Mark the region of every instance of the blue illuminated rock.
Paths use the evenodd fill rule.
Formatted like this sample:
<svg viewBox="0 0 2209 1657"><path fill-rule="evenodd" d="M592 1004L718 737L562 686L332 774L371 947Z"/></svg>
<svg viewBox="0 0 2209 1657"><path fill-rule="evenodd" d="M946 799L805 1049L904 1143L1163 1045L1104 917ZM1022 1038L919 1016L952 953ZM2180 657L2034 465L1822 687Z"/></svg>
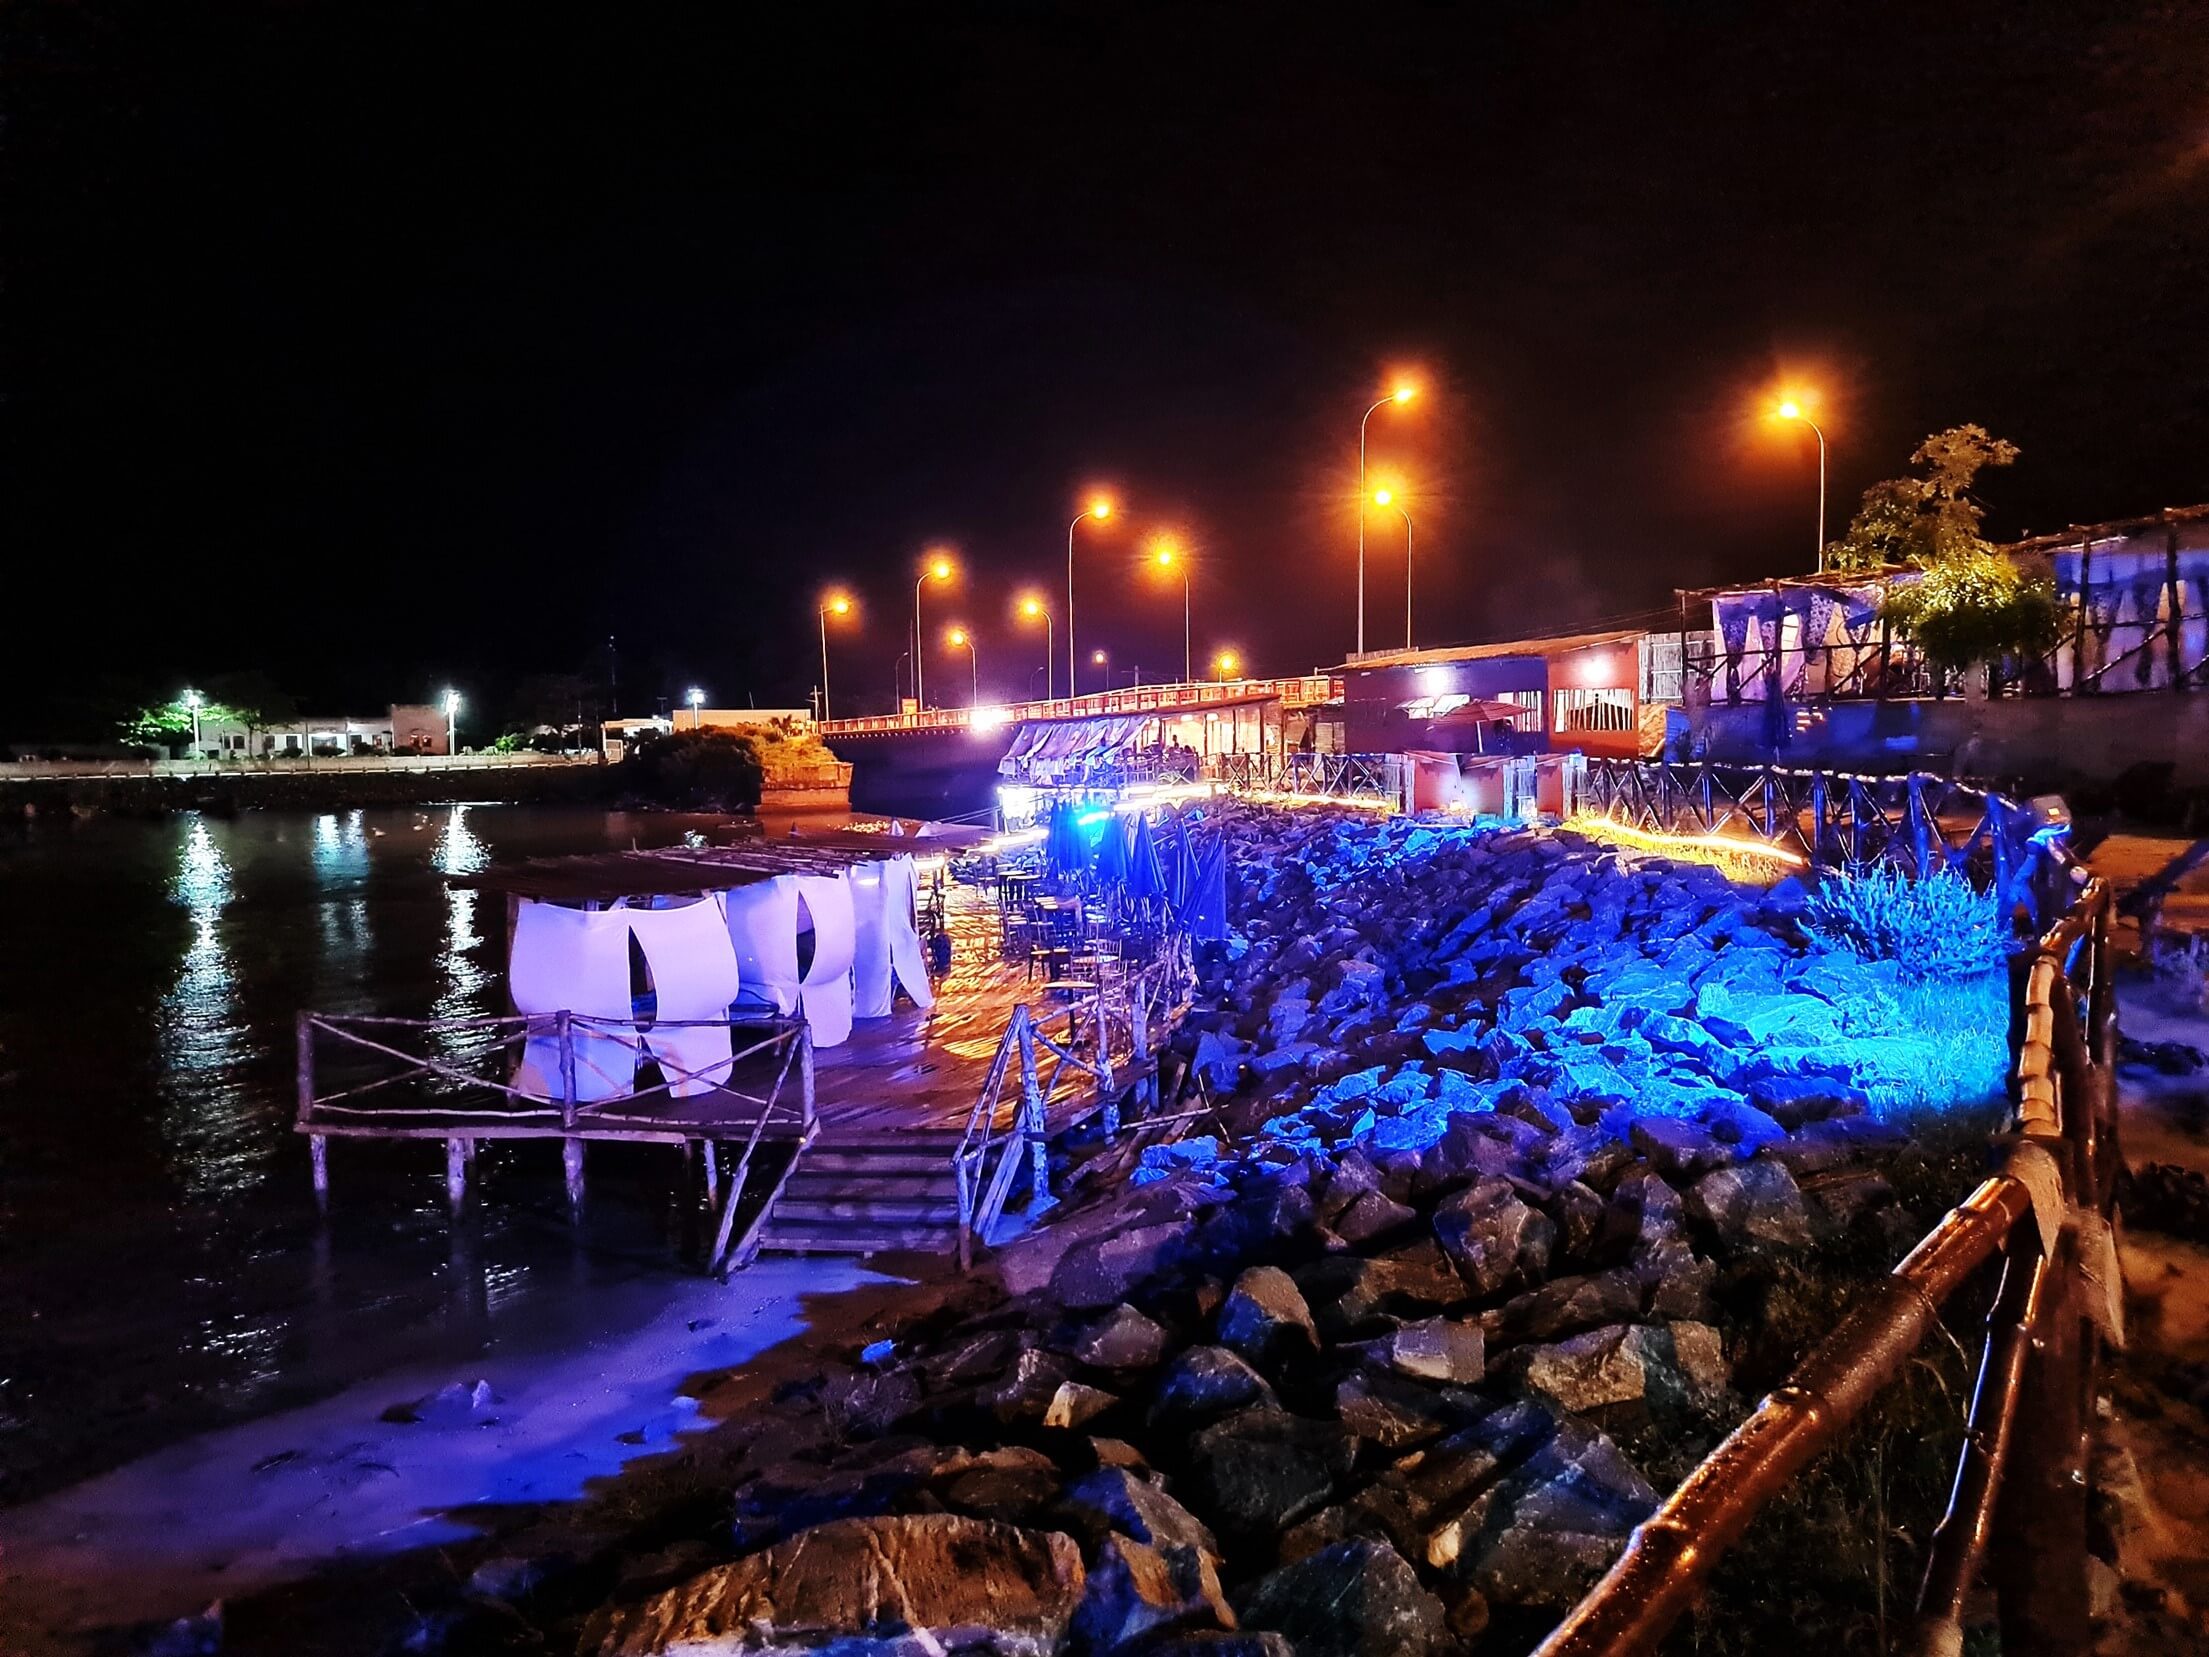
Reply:
<svg viewBox="0 0 2209 1657"><path fill-rule="evenodd" d="M1530 1205L1507 1179L1484 1179L1438 1202L1433 1217L1435 1235L1467 1284L1480 1296L1492 1295L1508 1285L1537 1283L1546 1273L1556 1227L1546 1214Z"/></svg>
<svg viewBox="0 0 2209 1657"><path fill-rule="evenodd" d="M1198 1346L1187 1349L1168 1366L1158 1383L1150 1411L1152 1425L1184 1430L1271 1396L1268 1382L1240 1355L1222 1346Z"/></svg>

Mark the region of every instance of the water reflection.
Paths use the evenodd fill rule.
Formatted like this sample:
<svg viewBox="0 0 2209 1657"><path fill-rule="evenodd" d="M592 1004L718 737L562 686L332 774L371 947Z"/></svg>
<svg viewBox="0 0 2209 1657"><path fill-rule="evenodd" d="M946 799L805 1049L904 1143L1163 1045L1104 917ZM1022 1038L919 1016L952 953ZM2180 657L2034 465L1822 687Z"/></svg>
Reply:
<svg viewBox="0 0 2209 1657"><path fill-rule="evenodd" d="M435 963L437 993L432 1003L432 1016L439 1020L458 1019L498 1010L487 1003L494 974L483 960L484 939L477 920L484 893L475 888L448 884L445 890L445 920L442 944ZM468 805L455 804L449 808L429 862L439 874L449 877L480 872L490 861L490 850L467 824ZM449 1061L491 1053L499 1045L496 1036L440 1027L434 1034L438 1048Z"/></svg>
<svg viewBox="0 0 2209 1657"><path fill-rule="evenodd" d="M185 910L189 932L174 982L162 1001L160 1030L163 1133L188 1193L196 1198L233 1195L258 1183L264 1173L255 1154L253 1119L232 1079L248 1054L248 1036L240 1013L235 967L223 935L223 913L235 897L231 865L205 818L195 814L181 843L168 896Z"/></svg>
<svg viewBox="0 0 2209 1657"><path fill-rule="evenodd" d="M358 808L343 814L327 813L315 818L312 860L320 895L319 916L325 966L355 961L367 953L373 941L366 895L369 866L368 844L362 812Z"/></svg>

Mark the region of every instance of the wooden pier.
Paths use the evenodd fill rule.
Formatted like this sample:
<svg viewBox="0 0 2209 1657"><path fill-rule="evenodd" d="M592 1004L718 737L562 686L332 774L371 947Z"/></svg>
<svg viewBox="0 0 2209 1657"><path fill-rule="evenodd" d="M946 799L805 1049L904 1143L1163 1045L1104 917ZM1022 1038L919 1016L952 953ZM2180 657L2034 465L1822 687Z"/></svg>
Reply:
<svg viewBox="0 0 2209 1657"><path fill-rule="evenodd" d="M953 953L928 1010L901 1002L890 1017L856 1021L846 1042L816 1051L803 1019L763 1015L728 1020L735 1059L716 1086L669 1065L658 1084L594 1103L573 1099L574 1046L608 1040L645 1052L655 1026L562 1014L425 1020L300 1013L297 1131L309 1136L317 1195L327 1200L329 1142L347 1138L443 1140L451 1200L464 1204L478 1147L499 1140L559 1140L572 1204L583 1202L585 1146L599 1140L682 1146L716 1214L709 1269L743 1265L761 1251L862 1254L898 1248L969 1254L999 1218L1024 1156L1042 1190L1045 1144L1102 1113L1111 1125L1157 1098L1151 1034L1170 1018L1187 981L1179 942L1156 939L1145 960L1114 967L1095 984L1055 985L1001 954L1002 914L986 890L950 885L943 905ZM569 1097L547 1097L514 1085L517 1061L529 1045L560 1057Z"/></svg>

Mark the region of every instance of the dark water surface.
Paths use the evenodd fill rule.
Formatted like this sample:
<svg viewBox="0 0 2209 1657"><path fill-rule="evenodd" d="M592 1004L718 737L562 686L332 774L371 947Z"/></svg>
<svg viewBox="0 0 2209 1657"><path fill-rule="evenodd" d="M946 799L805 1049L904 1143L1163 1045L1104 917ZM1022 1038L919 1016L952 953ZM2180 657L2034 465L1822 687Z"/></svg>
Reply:
<svg viewBox="0 0 2209 1657"><path fill-rule="evenodd" d="M0 828L0 1077L0 1189L0 1505L22 1500L195 1430L304 1400L401 1360L478 1351L490 1339L551 1332L591 1287L671 1278L687 1212L668 1150L594 1149L588 1222L580 1236L567 1225L556 1147L538 1144L484 1154L479 1215L457 1229L446 1212L441 1146L332 1144L333 1215L325 1228L314 1213L304 1140L294 1133L293 1015L298 1008L427 1016L504 1012L502 898L445 884L496 859L679 841L702 820L555 806L462 806L36 823Z"/></svg>

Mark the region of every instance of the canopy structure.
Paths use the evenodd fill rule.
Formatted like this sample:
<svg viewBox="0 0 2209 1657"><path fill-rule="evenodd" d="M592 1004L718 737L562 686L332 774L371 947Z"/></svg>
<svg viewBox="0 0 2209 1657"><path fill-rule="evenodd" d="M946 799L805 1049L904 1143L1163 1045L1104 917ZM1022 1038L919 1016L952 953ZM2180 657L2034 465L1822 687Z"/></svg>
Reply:
<svg viewBox="0 0 2209 1657"><path fill-rule="evenodd" d="M1073 720L1034 720L1022 722L998 768L1001 775L1048 777L1076 773L1088 767L1111 762L1137 743L1154 716L1145 714L1125 714Z"/></svg>

